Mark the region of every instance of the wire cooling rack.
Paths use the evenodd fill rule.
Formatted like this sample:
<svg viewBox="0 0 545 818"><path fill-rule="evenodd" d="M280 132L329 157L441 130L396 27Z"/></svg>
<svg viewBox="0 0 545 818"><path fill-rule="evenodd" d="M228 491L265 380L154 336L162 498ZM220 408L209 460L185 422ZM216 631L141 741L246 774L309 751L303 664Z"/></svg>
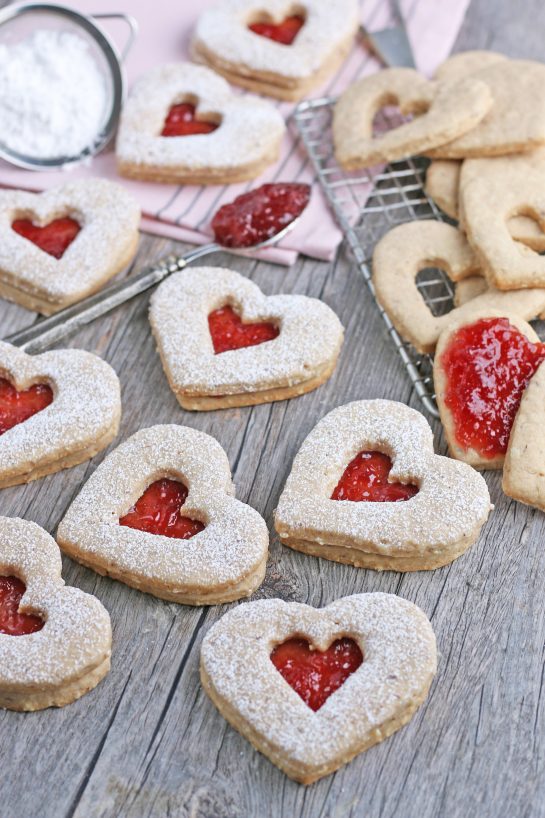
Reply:
<svg viewBox="0 0 545 818"><path fill-rule="evenodd" d="M334 102L334 98L322 98L299 103L293 115L293 119L317 174L320 184L352 251L358 266L376 303L391 338L400 356L417 393L428 412L438 418L432 375L433 360L431 356L418 353L411 345L403 341L384 310L377 301L372 283L370 262L374 246L384 233L397 224L418 219L435 218L444 221L448 221L432 200L427 197L423 189L424 173L429 161L422 158L411 158L379 169L348 172L341 169L334 158L331 128ZM433 315L443 315L453 308L454 291L451 282L442 270L432 268L420 271L416 284Z"/></svg>

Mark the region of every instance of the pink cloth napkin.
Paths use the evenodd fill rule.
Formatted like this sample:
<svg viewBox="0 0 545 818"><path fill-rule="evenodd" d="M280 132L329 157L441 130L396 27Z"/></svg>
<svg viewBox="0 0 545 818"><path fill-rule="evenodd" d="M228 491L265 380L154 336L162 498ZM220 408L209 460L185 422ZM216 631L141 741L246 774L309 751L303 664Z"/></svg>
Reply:
<svg viewBox="0 0 545 818"><path fill-rule="evenodd" d="M275 180L313 183L315 175L293 128L289 128L284 140L280 160L258 179L248 183L226 186L175 186L124 180L117 175L112 147L94 159L89 166L66 171L41 173L16 169L0 160L0 185L38 190L49 188L70 178L100 176L122 183L140 202L143 213L142 229L151 233L197 244L210 240L209 221L218 207L248 189ZM156 0L78 0L77 10L88 14L121 11L133 14L139 24L139 34L126 61L129 86L135 78L157 64L188 59L188 45L195 22L201 10L222 0L201 0L197 3ZM435 0L402 0L402 8L417 65L428 76L449 54L470 0L451 0L447 3L439 3ZM262 253L260 257L284 264L293 264L299 252L321 260L331 260L342 237L318 186L314 184L311 201L299 225L279 246ZM380 66L358 39L342 68L311 96L338 95L358 77L378 70ZM362 22L371 32L391 23L389 3L384 0L360 0ZM115 41L122 45L125 32L120 21L101 21ZM294 106L289 103L273 102L287 118Z"/></svg>

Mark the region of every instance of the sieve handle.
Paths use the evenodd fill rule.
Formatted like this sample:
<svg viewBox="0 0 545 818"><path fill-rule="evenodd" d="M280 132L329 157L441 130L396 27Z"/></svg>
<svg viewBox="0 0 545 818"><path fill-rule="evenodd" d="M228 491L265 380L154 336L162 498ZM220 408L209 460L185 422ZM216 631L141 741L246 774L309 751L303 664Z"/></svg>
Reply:
<svg viewBox="0 0 545 818"><path fill-rule="evenodd" d="M124 13L99 13L91 15L94 19L115 19L120 20L126 24L129 30L127 40L121 52L121 60L124 62L131 48L138 33L138 22L132 15Z"/></svg>

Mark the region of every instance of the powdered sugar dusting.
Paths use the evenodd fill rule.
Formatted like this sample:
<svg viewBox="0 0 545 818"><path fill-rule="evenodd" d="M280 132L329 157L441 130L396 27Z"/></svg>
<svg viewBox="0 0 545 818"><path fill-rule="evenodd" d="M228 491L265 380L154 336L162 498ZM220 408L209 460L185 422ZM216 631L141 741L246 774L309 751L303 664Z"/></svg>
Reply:
<svg viewBox="0 0 545 818"><path fill-rule="evenodd" d="M21 601L21 609L25 612L39 613L46 622L39 632L23 636L0 635L0 692L10 689L21 692L21 687L37 685L54 687L78 678L99 665L110 656L111 632L109 615L98 599L75 588L66 588L62 579L60 552L53 538L35 523L15 518L0 517L0 573L4 575L16 575L26 583L26 591Z"/></svg>
<svg viewBox="0 0 545 818"><path fill-rule="evenodd" d="M316 772L343 757L362 749L372 732L424 698L436 669L435 638L430 624L423 612L413 604L394 595L375 593L345 597L320 610L298 603L289 603L276 599L251 602L227 613L206 635L201 649L201 665L217 695L228 702L243 722L265 739L269 747L287 761ZM324 650L337 638L348 636L356 640L363 652L364 662L325 703L318 711L313 712L276 670L270 659L273 647L295 635L304 636L317 649Z"/></svg>
<svg viewBox="0 0 545 818"><path fill-rule="evenodd" d="M68 553L105 569L113 565L143 582L152 581L176 590L193 587L203 591L238 582L258 567L266 557L268 546L268 528L257 511L235 499L229 464L224 451L216 440L203 432L176 425L163 425L141 430L111 453L95 472L70 507L59 527L58 540ZM151 483L163 477L179 479L190 489L183 507L183 514L205 523L205 529L187 541L153 534L119 525L119 518L125 514Z"/></svg>
<svg viewBox="0 0 545 818"><path fill-rule="evenodd" d="M398 402L382 400L351 402L334 410L324 417L307 437L295 459L276 511L275 524L280 536L307 539L320 543L346 545L363 551L394 556L423 555L445 551L479 530L486 520L491 506L487 486L481 475L467 465L434 454L432 432L425 418L418 412ZM391 480L417 484L420 492L406 502L387 503L332 501L331 494L348 463L363 450L380 450L392 458Z"/></svg>
<svg viewBox="0 0 545 818"><path fill-rule="evenodd" d="M343 328L335 313L321 301L301 295L277 295L266 297L255 284L234 271L224 268L203 267L191 269L172 276L160 286L151 298L150 321L170 383L175 391L184 394L219 395L243 393L303 383L318 374L337 357L343 338ZM259 345L228 351L215 356L208 326L208 315L213 311L228 304L240 313L244 322L271 321L280 325L280 333L275 339Z"/></svg>

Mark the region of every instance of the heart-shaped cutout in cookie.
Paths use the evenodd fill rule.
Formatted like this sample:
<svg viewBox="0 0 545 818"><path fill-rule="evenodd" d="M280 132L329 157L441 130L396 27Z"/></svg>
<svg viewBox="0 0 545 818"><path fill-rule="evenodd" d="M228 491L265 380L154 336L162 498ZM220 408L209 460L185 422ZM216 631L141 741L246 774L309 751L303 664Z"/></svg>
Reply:
<svg viewBox="0 0 545 818"><path fill-rule="evenodd" d="M208 317L209 330L211 336L215 354L219 354L226 351L257 345L272 340L278 336L279 330L277 326L270 322L244 323L230 305L213 311Z"/></svg>
<svg viewBox="0 0 545 818"><path fill-rule="evenodd" d="M205 528L203 523L181 514L181 509L187 498L188 490L184 483L167 478L163 478L149 485L140 498L119 521L120 525L126 526L153 534L182 539L189 539L197 534Z"/></svg>
<svg viewBox="0 0 545 818"><path fill-rule="evenodd" d="M492 97L486 83L469 78L454 82L429 82L412 68L390 68L365 77L349 87L340 97L335 107L333 121L333 137L336 158L342 167L349 170L371 167L382 162L390 162L411 156L445 142L451 133L462 134L474 127L485 115L492 104ZM377 112L389 105L398 106L401 116L413 115L414 119L390 130L373 135L373 125Z"/></svg>
<svg viewBox="0 0 545 818"><path fill-rule="evenodd" d="M274 106L263 100L235 95L223 78L206 68L189 63L166 64L150 71L136 82L122 112L116 147L119 172L124 176L168 183L226 184L255 178L278 157L281 139L285 131L284 119ZM193 120L184 127L191 125L194 131L185 132L184 138L176 138L188 115L187 102L191 103ZM171 118L179 119L178 114L184 103L186 113L176 125ZM163 133L167 126L169 133Z"/></svg>
<svg viewBox="0 0 545 818"><path fill-rule="evenodd" d="M21 711L29 711L68 704L95 687L110 669L111 629L109 615L97 598L76 588L65 586L61 573L62 566L60 552L53 538L35 523L15 518L0 517L0 566L7 576L0 576L0 707Z"/></svg>
<svg viewBox="0 0 545 818"><path fill-rule="evenodd" d="M39 194L10 189L0 190L0 296L48 315L96 291L130 262L135 254L139 235L140 210L136 202L120 185L101 179L84 179L57 186Z"/></svg>
<svg viewBox="0 0 545 818"><path fill-rule="evenodd" d="M413 496L418 493L418 486L409 484L390 482L389 477L392 466L391 459L385 453L364 451L359 453L347 466L339 482L331 495L332 500L346 500L360 502L397 502L409 500Z"/></svg>
<svg viewBox="0 0 545 818"><path fill-rule="evenodd" d="M53 400L53 393L51 387L45 383L35 384L26 389L18 391L6 378L0 378L0 435L17 425L25 421L51 404Z"/></svg>
<svg viewBox="0 0 545 818"><path fill-rule="evenodd" d="M287 682L313 711L319 710L330 696L343 684L350 675L356 671L363 661L362 651L356 642L348 636L335 640L329 647L322 651L312 648L305 639L294 637L276 646L271 653L271 661Z"/></svg>
<svg viewBox="0 0 545 818"><path fill-rule="evenodd" d="M121 410L119 381L113 369L96 355L78 350L59 350L31 356L6 343L0 342L0 372L5 376L0 382L0 488L27 482L87 460L106 447L117 434Z"/></svg>
<svg viewBox="0 0 545 818"><path fill-rule="evenodd" d="M341 64L349 50L359 25L359 12L356 0L337 0L333 3L311 0L295 3L290 0L226 0L204 11L198 19L191 45L192 55L198 62L204 62L231 82L258 93L289 100L298 100L323 83Z"/></svg>
<svg viewBox="0 0 545 818"><path fill-rule="evenodd" d="M20 611L20 604L26 590L25 584L16 576L0 576L0 633L12 636L26 635L41 630L45 622L38 616L31 614L25 614Z"/></svg>
<svg viewBox="0 0 545 818"><path fill-rule="evenodd" d="M465 464L434 454L433 435L428 423L420 413L400 403L384 400L354 401L332 411L321 420L305 440L295 459L275 512L275 526L283 544L306 553L377 570L427 570L447 564L463 553L477 538L491 508L488 490L482 476ZM404 484L408 495L402 502L374 502L334 501L332 494L348 464L361 451L384 453L393 462L387 482Z"/></svg>
<svg viewBox="0 0 545 818"><path fill-rule="evenodd" d="M74 219L70 217L61 217L43 226L36 225L29 219L16 219L12 224L12 229L17 233L32 242L42 250L55 258L60 259L81 230L80 224Z"/></svg>
<svg viewBox="0 0 545 818"><path fill-rule="evenodd" d="M278 599L251 602L227 613L207 633L202 643L200 669L203 687L223 716L259 750L293 779L308 784L330 773L407 723L426 696L436 668L435 637L427 617L414 604L393 595L379 593L348 596L320 610L298 603L287 603ZM308 685L297 686L303 675L307 676L308 663L323 666L325 657L333 648L333 661L327 660L329 681L334 689L327 694L320 681L318 690L307 693ZM287 678L275 666L275 652L291 652L294 638L299 644L296 660L303 669L296 680L293 667L284 664ZM339 651L344 660L340 668L336 667ZM308 643L313 647L314 656L307 655Z"/></svg>
<svg viewBox="0 0 545 818"><path fill-rule="evenodd" d="M479 261L463 233L452 226L435 220L419 220L398 225L385 234L375 247L373 255L373 281L378 300L401 336L420 352L432 354L442 331L454 322L478 310L494 310L514 312L526 319L534 318L545 309L545 289L536 288L509 292L501 292L492 287L471 301L444 314L434 316L425 300L417 282L417 273L428 267L439 267L450 280L457 282L476 275L480 270Z"/></svg>
<svg viewBox="0 0 545 818"><path fill-rule="evenodd" d="M304 17L297 15L290 15L280 22L276 24L269 21L259 21L248 24L248 28L254 33L284 45L291 45L305 22Z"/></svg>
<svg viewBox="0 0 545 818"><path fill-rule="evenodd" d="M141 430L115 449L98 468L73 502L57 530L57 540L64 551L79 562L136 588L167 600L194 605L217 604L249 596L262 583L268 551L268 531L265 522L255 510L234 498L234 488L226 454L215 439L197 430L175 425L164 425ZM137 508L145 490L158 482L168 482L170 495L173 483L183 482L188 491L182 507L188 523L184 523L182 536L168 527L168 519L180 499L180 494L175 502L152 510L152 525L130 526L118 523L129 515L135 523L133 508ZM199 524L189 537L184 536L190 523Z"/></svg>
<svg viewBox="0 0 545 818"><path fill-rule="evenodd" d="M321 301L299 295L277 295L266 297L253 282L226 268L190 268L170 277L156 291L151 299L150 321L167 378L180 404L186 409L203 410L258 404L300 395L317 387L332 374L343 339L343 329L335 313ZM210 331L209 316L227 304L242 317L242 325L233 332L221 335L221 348L216 349ZM239 331L245 337L247 325L255 343L239 345ZM231 322L232 315L223 312L221 322ZM236 348L229 347L232 340Z"/></svg>
<svg viewBox="0 0 545 818"><path fill-rule="evenodd" d="M169 111L166 118L160 135L165 137L186 136L211 133L219 127L219 123L197 118L196 113L196 105L189 103L179 103L172 106Z"/></svg>

